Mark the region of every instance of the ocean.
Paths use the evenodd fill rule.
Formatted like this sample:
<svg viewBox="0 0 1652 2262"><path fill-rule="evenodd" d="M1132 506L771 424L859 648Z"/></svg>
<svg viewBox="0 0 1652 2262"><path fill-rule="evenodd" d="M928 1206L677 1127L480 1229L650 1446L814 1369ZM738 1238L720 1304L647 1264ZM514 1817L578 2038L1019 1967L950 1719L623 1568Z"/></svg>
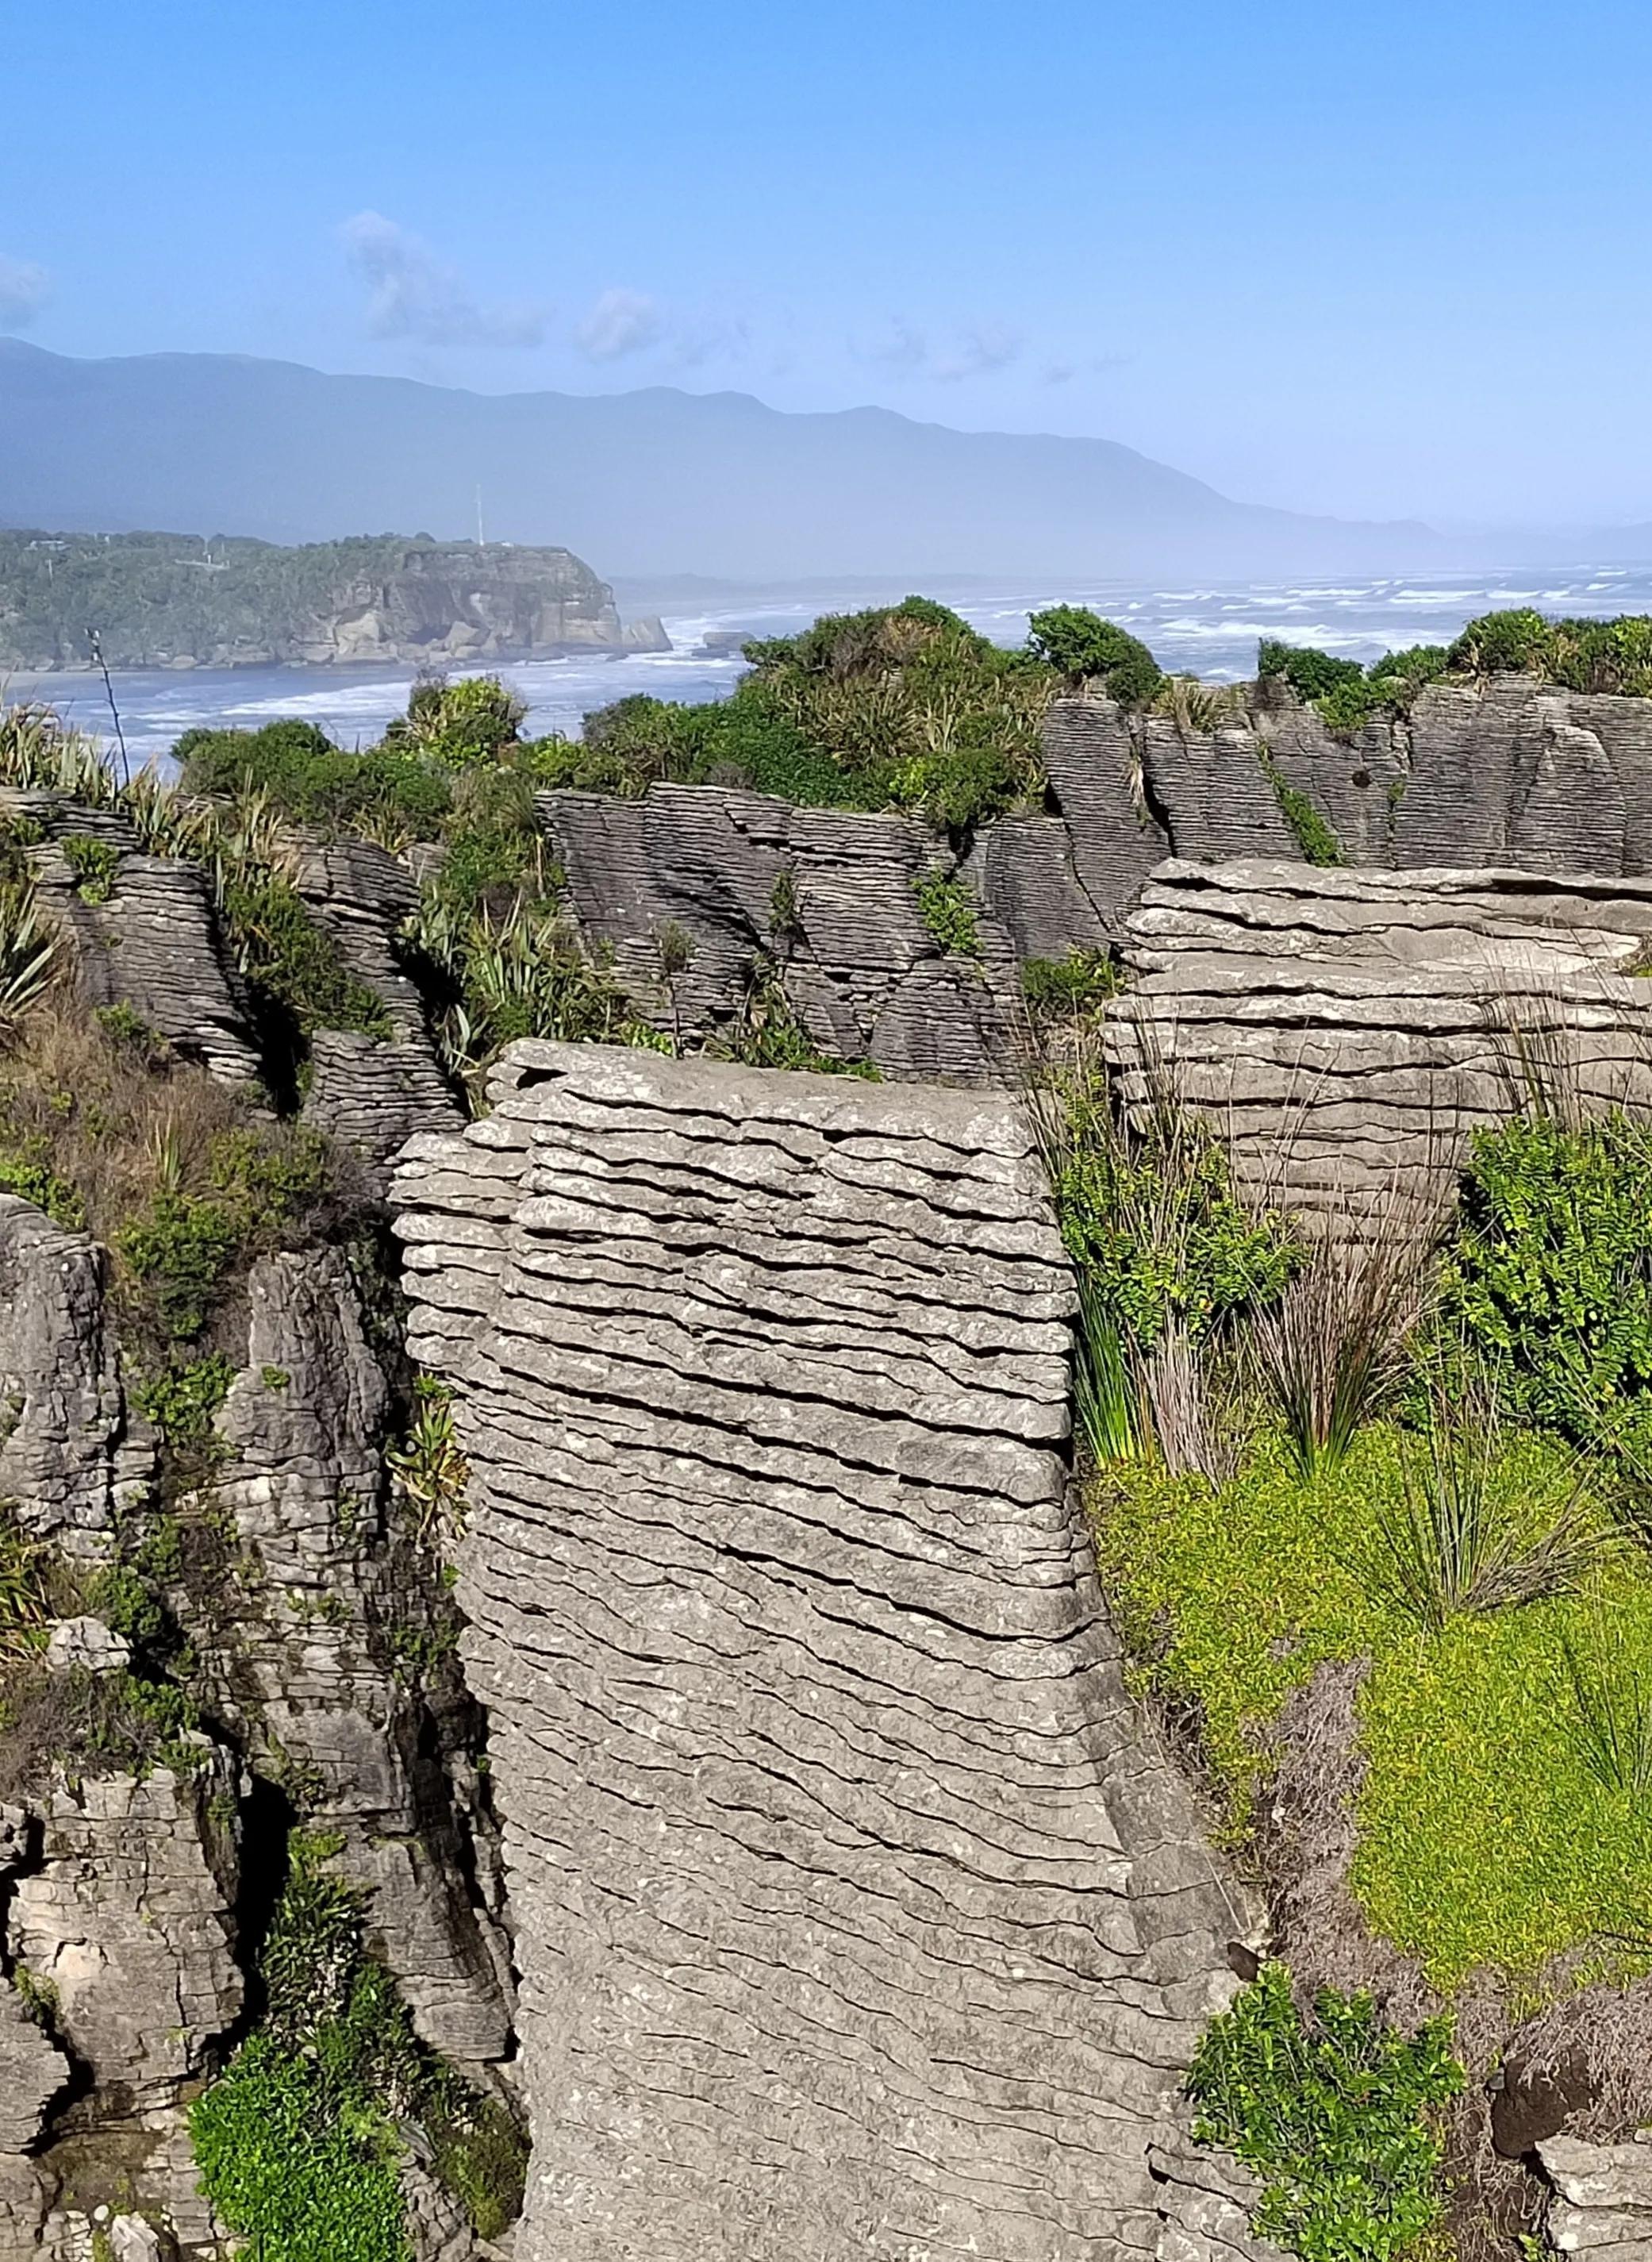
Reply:
<svg viewBox="0 0 1652 2262"><path fill-rule="evenodd" d="M949 603L985 633L1009 645L1023 639L1030 611L1057 602L1087 604L1140 636L1165 666L1221 682L1253 674L1258 638L1275 636L1364 660L1407 644L1448 641L1469 618L1492 609L1529 604L1544 611L1599 615L1652 610L1652 567L1604 568L1576 564L1416 580L1311 580L1159 587L1117 582L1046 590L930 582L924 592ZM413 678L406 669L376 667L120 672L113 685L132 763L164 760L183 731L202 724L252 728L280 717L311 719L344 746L372 743L405 705ZM664 610L672 652L607 658L596 654L499 667L528 702L529 731L578 735L585 713L634 692L687 702L727 697L743 670L740 659L704 652L704 638L718 631L766 636L790 634L820 614L867 603L865 589L837 594L813 586L807 593L766 590L744 602L697 611ZM80 674L14 677L2 688L9 698L42 697L78 726L111 738L111 719L101 679Z"/></svg>

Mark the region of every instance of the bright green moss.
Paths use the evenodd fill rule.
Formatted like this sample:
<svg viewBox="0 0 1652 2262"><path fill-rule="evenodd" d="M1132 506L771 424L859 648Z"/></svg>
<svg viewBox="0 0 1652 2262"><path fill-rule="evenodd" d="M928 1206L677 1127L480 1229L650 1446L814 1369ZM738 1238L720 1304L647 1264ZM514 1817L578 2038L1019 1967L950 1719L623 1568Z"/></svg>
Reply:
<svg viewBox="0 0 1652 2262"><path fill-rule="evenodd" d="M1403 1499L1403 1438L1390 1427L1367 1430L1336 1473L1308 1487L1296 1480L1277 1443L1262 1440L1234 1484L1220 1491L1146 1463L1110 1468L1095 1489L1101 1569L1123 1634L1146 1681L1168 1700L1196 1707L1210 1764L1231 1795L1231 1824L1241 1830L1267 1764L1268 1734L1283 1701L1323 1660L1369 1656L1374 1662L1359 1704L1368 1772L1358 1805L1360 1835L1351 1882L1374 1927L1419 1959L1433 1983L1448 1992L1482 1965L1529 1975L1562 1950L1610 1933L1633 1955L1641 1934L1652 1954L1652 1806L1591 1767L1568 1679L1567 1648L1587 1654L1605 1614L1614 1631L1613 1667L1627 1686L1652 1693L1652 1571L1642 1551L1626 1543L1601 1560L1575 1594L1449 1620L1442 1632L1423 1635L1361 1574L1383 1549L1382 1525ZM1530 1436L1512 1438L1504 1455L1509 1482L1557 1450Z"/></svg>
<svg viewBox="0 0 1652 2262"><path fill-rule="evenodd" d="M1419 1960L1433 1984L1449 1991L1481 1965L1526 1973L1598 1931L1632 1934L1642 1920L1652 1935L1652 1805L1596 1780L1579 1749L1564 1682L1562 1638L1587 1640L1591 1603L1572 1597L1452 1623L1440 1634L1399 1646L1380 1659L1360 1702L1368 1776L1359 1803L1360 1836L1352 1883L1375 1927ZM1652 1673L1652 1583L1636 1566L1607 1579L1648 1673Z"/></svg>

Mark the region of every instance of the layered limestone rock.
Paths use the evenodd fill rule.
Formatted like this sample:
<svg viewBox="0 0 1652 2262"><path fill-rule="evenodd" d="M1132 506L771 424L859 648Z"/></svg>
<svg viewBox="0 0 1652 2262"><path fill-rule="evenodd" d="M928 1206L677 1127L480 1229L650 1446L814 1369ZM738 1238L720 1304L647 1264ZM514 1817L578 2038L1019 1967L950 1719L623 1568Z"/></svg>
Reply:
<svg viewBox="0 0 1652 2262"><path fill-rule="evenodd" d="M376 844L348 838L308 846L300 862L296 886L308 910L335 947L347 970L377 996L384 1008L388 1037L320 1029L310 1038L309 1081L303 1119L354 1150L376 1179L414 1131L456 1128L463 1117L441 1071L428 1033L423 998L407 973L395 939L419 901L419 884L406 863Z"/></svg>
<svg viewBox="0 0 1652 2262"><path fill-rule="evenodd" d="M890 1077L982 1084L1000 1074L1008 1037L1005 1000L1015 993L1014 943L981 905L980 960L948 953L923 921L917 887L924 879L953 876L957 861L945 841L915 818L799 808L771 796L723 789L657 785L639 801L564 791L539 796L539 815L586 941L611 952L621 978L662 1026L696 1040L737 1019L755 987L775 979L817 1046L844 1059L866 1058Z"/></svg>
<svg viewBox="0 0 1652 2262"><path fill-rule="evenodd" d="M232 1084L255 1081L261 1069L248 1000L219 926L205 871L187 861L148 854L128 818L58 793L0 790L0 810L32 825L45 840L31 852L40 897L65 936L80 991L89 1008L125 1006L177 1052ZM106 871L94 871L77 852L84 842L110 861Z"/></svg>
<svg viewBox="0 0 1652 2262"><path fill-rule="evenodd" d="M1211 867L1175 861L1156 869L1125 929L1121 955L1135 979L1109 1014L1109 1042L1125 1103L1144 1111L1166 1097L1199 1111L1230 1140L1240 1180L1298 1207L1343 1210L1396 1183L1447 1180L1469 1133L1507 1115L1537 1078L1595 1100L1652 1099L1652 983L1640 973L1652 950L1652 880L1545 878L1513 869L1360 872L1259 861Z"/></svg>
<svg viewBox="0 0 1652 2262"><path fill-rule="evenodd" d="M1226 704L1209 728L1183 727L1167 716L1128 717L1103 698L1058 701L1046 720L1045 751L1051 787L1070 838L1074 867L1103 917L1116 918L1164 855L1203 861L1295 855L1298 844L1279 788L1302 795L1331 828L1347 864L1388 869L1503 867L1555 872L1634 875L1652 868L1652 701L1560 690L1525 674L1428 686L1405 718L1381 717L1343 741L1280 682L1263 682L1249 707Z"/></svg>
<svg viewBox="0 0 1652 2262"><path fill-rule="evenodd" d="M127 1406L119 1375L117 1347L105 1321L105 1254L88 1234L65 1230L18 1195L0 1194L0 1498L11 1502L24 1532L72 1556L94 1560L108 1553L117 1510L142 1489L153 1465L153 1444L147 1423Z"/></svg>
<svg viewBox="0 0 1652 2262"><path fill-rule="evenodd" d="M1536 2147L1541 2165L1555 2192L1546 2225L1548 2246L1559 2255L1584 2257L1584 2262L1644 2262L1652 2253L1652 2130L1634 2140L1614 2145L1595 2144L1562 2136L1545 2139Z"/></svg>
<svg viewBox="0 0 1652 2262"><path fill-rule="evenodd" d="M342 1836L340 1868L370 1892L371 1927L425 2040L456 2063L479 2069L510 2053L509 1958L490 1880L479 1786L458 1733L463 1696L418 1668L437 1637L412 1567L398 1552L387 1520L385 1375L364 1337L358 1293L339 1252L312 1250L265 1259L251 1274L246 1362L216 1421L230 1458L214 1489L214 1509L233 1527L237 1550L235 1588L219 1624L199 1633L224 1712L270 1777L288 1783L314 1827Z"/></svg>
<svg viewBox="0 0 1652 2262"><path fill-rule="evenodd" d="M493 1080L494 1113L456 1138L415 1138L397 1176L416 1357L456 1386L471 1473L470 1522L458 1557L470 1682L488 1707L522 1984L519 2025L536 2146L516 2262L737 2262L1095 2261L1157 2255L1174 2262L1253 2251L1222 2175L1190 2161L1176 2098L1198 2028L1232 1990L1221 1944L1242 1921L1199 1836L1184 1789L1126 1696L1081 1524L1067 1500L1070 1283L1025 1120L1009 1101L529 1042L511 1048Z"/></svg>
<svg viewBox="0 0 1652 2262"><path fill-rule="evenodd" d="M55 1626L27 1699L27 1738L9 1725L0 1861L0 2256L84 2262L125 2206L157 2227L161 2261L217 2262L228 2250L199 2193L186 2121L189 2095L217 2069L248 2006L248 1974L294 1812L338 1841L337 1869L364 1891L369 1942L396 1974L421 2037L489 2087L512 2052L512 1973L492 1820L476 1760L483 1727L451 1658L450 1614L430 1562L393 1518L384 1459L390 1390L348 1264L337 1250L314 1248L264 1260L248 1279L245 1362L216 1420L223 1458L202 1491L168 1502L175 1569L167 1603L193 1648L191 1687L214 1735L192 1733L140 1773L75 1725L121 1704L132 1647L84 1610ZM0 1456L0 1482L28 1535L93 1569L154 1514L153 1440L129 1415L104 1299L103 1252L13 1197L0 1197L0 1379L12 1421ZM446 2203L427 2194L420 2208L445 2262L471 2262Z"/></svg>

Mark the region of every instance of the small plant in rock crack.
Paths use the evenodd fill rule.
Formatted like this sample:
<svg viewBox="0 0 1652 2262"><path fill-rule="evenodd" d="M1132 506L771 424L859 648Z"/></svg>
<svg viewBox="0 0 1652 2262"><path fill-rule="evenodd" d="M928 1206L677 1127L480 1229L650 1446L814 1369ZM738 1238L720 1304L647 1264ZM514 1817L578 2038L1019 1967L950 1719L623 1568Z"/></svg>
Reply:
<svg viewBox="0 0 1652 2262"><path fill-rule="evenodd" d="M931 872L914 882L922 921L945 955L978 959L982 952L977 923L978 902L967 882L959 876Z"/></svg>
<svg viewBox="0 0 1652 2262"><path fill-rule="evenodd" d="M1307 2014L1296 2005L1288 1968L1275 1961L1205 2029L1186 2084L1196 2107L1196 2140L1225 2146L1265 2182L1253 2228L1310 2262L1395 2262L1434 2227L1440 2215L1439 2110L1463 2087L1464 2074L1448 2048L1449 2021L1430 2021L1408 2038L1383 2023L1370 1996L1322 1990Z"/></svg>
<svg viewBox="0 0 1652 2262"><path fill-rule="evenodd" d="M76 893L86 904L96 906L107 903L113 894L119 867L119 854L110 842L90 835L67 835L61 839L58 846L75 878Z"/></svg>
<svg viewBox="0 0 1652 2262"><path fill-rule="evenodd" d="M456 1535L464 1525L469 1467L457 1440L449 1388L432 1377L420 1377L415 1384L416 1406L413 1419L401 1444L385 1455L398 1496L404 1502L417 1537L426 1544Z"/></svg>

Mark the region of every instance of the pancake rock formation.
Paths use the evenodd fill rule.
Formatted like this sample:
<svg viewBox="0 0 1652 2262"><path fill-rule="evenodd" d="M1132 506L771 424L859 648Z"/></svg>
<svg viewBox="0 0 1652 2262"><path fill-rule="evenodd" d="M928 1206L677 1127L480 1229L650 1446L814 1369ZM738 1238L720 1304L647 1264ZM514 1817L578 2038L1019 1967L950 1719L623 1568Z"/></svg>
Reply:
<svg viewBox="0 0 1652 2262"><path fill-rule="evenodd" d="M1555 1080L1591 1101L1652 1103L1651 983L1641 973L1652 951L1652 880L1544 876L1511 868L1362 872L1255 860L1212 867L1172 861L1155 869L1125 930L1120 955L1133 980L1110 1011L1108 1041L1125 1104L1145 1111L1167 1096L1199 1112L1227 1137L1239 1180L1300 1210L1347 1214L1397 1184L1444 1183L1471 1130L1505 1117L1537 1082Z"/></svg>
<svg viewBox="0 0 1652 2262"><path fill-rule="evenodd" d="M472 1481L458 1565L470 1685L487 1708L521 1988L517 2026L535 2144L515 2262L1127 2262L1255 2256L1233 2171L1189 2146L1179 2086L1202 2022L1233 1992L1225 1943L1247 1922L1202 1842L1185 1790L1128 1698L1067 1478L1070 1282L1026 1120L1005 1097L753 1071L641 1053L526 1042L510 1048L492 1081L493 1112L457 1135L415 1135L395 1179L417 1358L456 1387Z"/></svg>

